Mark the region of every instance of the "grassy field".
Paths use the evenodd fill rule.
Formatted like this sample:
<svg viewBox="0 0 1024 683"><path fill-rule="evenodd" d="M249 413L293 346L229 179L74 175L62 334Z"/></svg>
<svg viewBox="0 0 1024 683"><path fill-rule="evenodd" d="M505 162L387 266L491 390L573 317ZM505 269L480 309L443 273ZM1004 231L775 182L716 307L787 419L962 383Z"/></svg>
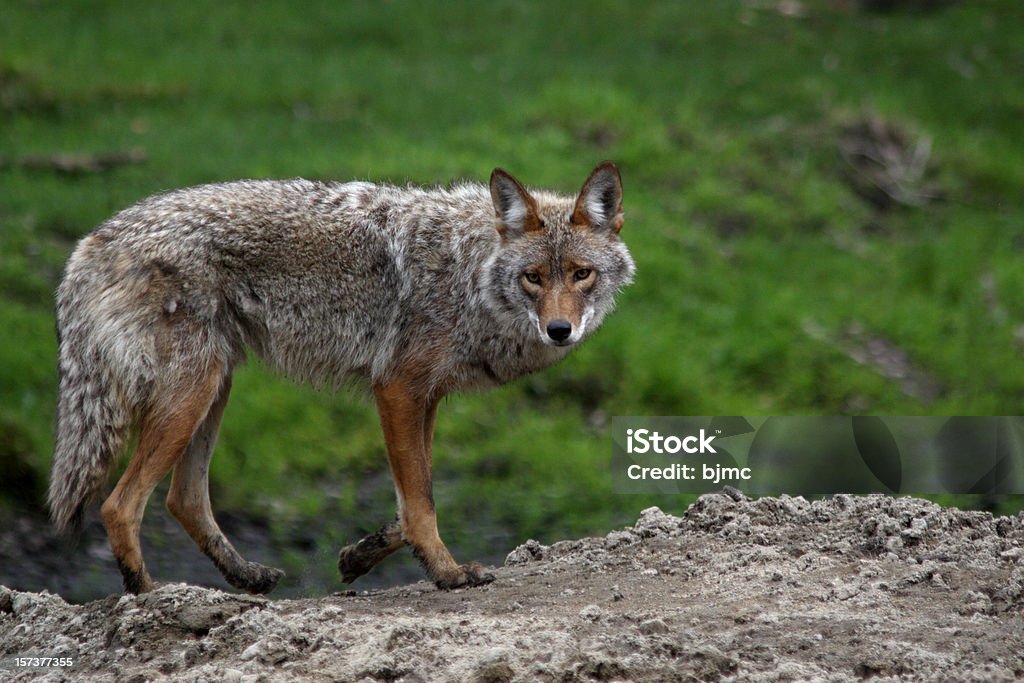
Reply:
<svg viewBox="0 0 1024 683"><path fill-rule="evenodd" d="M638 277L600 333L562 365L487 395L452 397L441 410L436 448L439 514L445 537L473 547L481 527L544 541L603 530L653 503L678 512L681 499L612 495L608 420L611 415L836 414L1020 414L1024 393L1024 5L1016 0L959 1L934 11L861 12L854 2L493 2L223 3L7 2L0 3L0 457L7 502L39 505L48 469L56 378L52 293L74 242L113 212L155 191L222 179L295 176L434 184L461 178L483 179L500 164L530 184L574 192L596 161L614 159L623 171L627 220L623 233L638 263ZM251 364L238 373L213 471L214 506L270 519L282 529L315 515L338 524L339 537L382 522L393 513L381 438L373 409L359 394L328 395L292 385ZM78 173L62 155L99 155L140 150L145 161Z"/></svg>

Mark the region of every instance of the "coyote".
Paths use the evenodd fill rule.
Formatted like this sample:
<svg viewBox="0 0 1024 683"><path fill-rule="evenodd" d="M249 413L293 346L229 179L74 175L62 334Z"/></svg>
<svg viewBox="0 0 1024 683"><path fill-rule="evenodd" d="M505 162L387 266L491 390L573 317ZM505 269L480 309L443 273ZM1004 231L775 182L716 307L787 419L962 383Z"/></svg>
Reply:
<svg viewBox="0 0 1024 683"><path fill-rule="evenodd" d="M623 223L621 178L613 162L599 163L575 198L527 189L504 169L494 169L488 186L464 183L445 189L388 186L362 182L240 181L206 185L155 195L115 215L81 240L70 258L57 293L59 395L49 501L54 522L61 530L80 526L84 506L98 493L130 434L138 434L137 447L123 475L100 510L127 592L140 593L154 588L140 549L139 532L146 502L158 482L174 469L166 506L231 585L257 594L273 590L284 572L245 560L226 538L213 518L208 489L208 467L235 371L250 350L283 375L334 388L354 379L367 382L375 397L397 494L397 516L380 530L340 550L338 566L344 582L352 582L397 549L409 544L430 578L442 590L493 581L479 563L457 564L438 535L431 484L432 441L438 401L450 392L493 387L553 364L596 329L613 306L615 292L631 282L636 266L619 235Z"/></svg>

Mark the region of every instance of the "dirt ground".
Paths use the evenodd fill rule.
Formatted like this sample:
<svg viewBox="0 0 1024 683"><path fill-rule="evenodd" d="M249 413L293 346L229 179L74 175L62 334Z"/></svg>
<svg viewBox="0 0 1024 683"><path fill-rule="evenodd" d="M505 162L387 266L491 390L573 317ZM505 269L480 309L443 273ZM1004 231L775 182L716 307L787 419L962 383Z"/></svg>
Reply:
<svg viewBox="0 0 1024 683"><path fill-rule="evenodd" d="M531 541L513 550L491 586L441 593L425 582L382 591L336 594L321 599L275 600L171 583L143 596L115 596L75 606L50 593L23 593L0 587L0 679L18 681L289 681L294 680L373 681L837 681L860 680L1010 681L1024 676L1024 514L994 519L989 513L961 511L910 498L839 496L814 503L787 497L752 500L729 490L703 496L680 518L648 508L633 527L590 538L544 546ZM19 667L16 657L70 657L70 667Z"/></svg>

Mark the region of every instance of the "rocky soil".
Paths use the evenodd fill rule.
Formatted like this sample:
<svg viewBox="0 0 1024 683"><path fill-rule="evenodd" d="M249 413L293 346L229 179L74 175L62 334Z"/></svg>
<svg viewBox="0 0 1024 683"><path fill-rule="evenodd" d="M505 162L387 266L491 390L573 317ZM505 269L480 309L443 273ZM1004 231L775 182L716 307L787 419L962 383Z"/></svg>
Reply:
<svg viewBox="0 0 1024 683"><path fill-rule="evenodd" d="M0 680L171 681L688 681L1017 680L1024 675L1024 514L994 519L989 513L961 511L910 498L839 496L814 503L787 497L752 500L730 490L701 497L681 518L646 509L634 526L597 537L544 546L531 541L513 550L492 586L441 593L425 582L381 591L337 594L318 599L273 600L172 583L143 596L114 596L75 606L52 594L19 592L0 587ZM71 666L40 668L19 667L17 657L67 657Z"/></svg>

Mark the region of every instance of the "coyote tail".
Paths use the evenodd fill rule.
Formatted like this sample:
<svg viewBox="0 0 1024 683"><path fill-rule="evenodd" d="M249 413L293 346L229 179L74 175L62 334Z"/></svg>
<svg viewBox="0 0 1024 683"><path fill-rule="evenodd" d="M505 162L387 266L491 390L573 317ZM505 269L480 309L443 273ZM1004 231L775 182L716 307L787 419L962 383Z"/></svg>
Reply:
<svg viewBox="0 0 1024 683"><path fill-rule="evenodd" d="M112 321L106 321L86 295L86 283L69 275L57 293L57 334L59 346L58 374L59 379L54 448L48 498L52 521L60 531L79 531L85 507L98 494L128 437L142 398L124 383L125 349L103 344L114 330Z"/></svg>

